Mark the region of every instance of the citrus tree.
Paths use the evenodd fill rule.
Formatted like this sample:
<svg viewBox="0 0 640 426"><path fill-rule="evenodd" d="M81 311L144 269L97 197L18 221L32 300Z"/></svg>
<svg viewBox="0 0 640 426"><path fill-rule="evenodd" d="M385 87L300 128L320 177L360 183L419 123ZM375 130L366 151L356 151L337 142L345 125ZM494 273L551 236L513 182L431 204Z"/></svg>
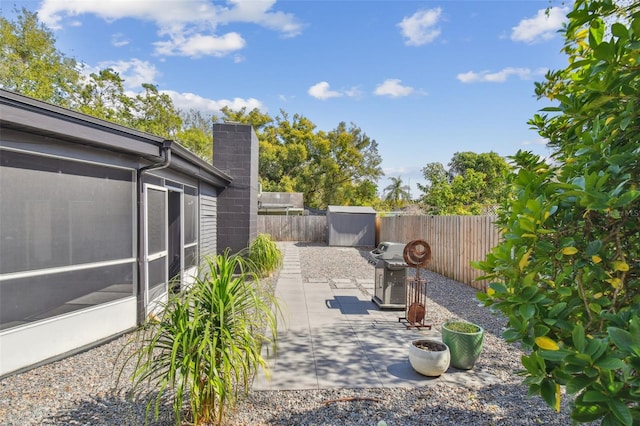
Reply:
<svg viewBox="0 0 640 426"><path fill-rule="evenodd" d="M638 3L607 0L575 0L564 31L568 67L548 74L545 82L536 84L537 95L557 102L557 106L544 110L529 122L548 140L553 153L547 161L526 152L520 152L512 158L517 171L510 177L515 196L500 212L498 222L503 231L503 242L482 261L475 264L493 281L486 292L478 295L487 305L498 308L509 317L504 339L521 342L528 351L522 359L523 373L531 393L540 395L559 411L563 386L571 398L572 417L577 423L601 420L603 425L638 425L640 421L640 193L638 186L640 171L640 8Z"/></svg>

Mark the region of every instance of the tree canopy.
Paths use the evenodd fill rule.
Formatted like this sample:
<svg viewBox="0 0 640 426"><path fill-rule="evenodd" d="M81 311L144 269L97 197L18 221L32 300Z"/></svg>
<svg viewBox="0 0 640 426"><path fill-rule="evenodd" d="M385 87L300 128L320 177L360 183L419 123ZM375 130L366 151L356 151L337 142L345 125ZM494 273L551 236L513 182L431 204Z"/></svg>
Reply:
<svg viewBox="0 0 640 426"><path fill-rule="evenodd" d="M77 91L80 79L80 74L77 62L72 58L67 57L55 47L55 38L53 34L44 24L40 23L36 13L32 13L23 8L21 13L17 17L16 22L11 22L4 17L0 17L0 85L5 89L15 91L28 96L65 107L73 107L74 95Z"/></svg>
<svg viewBox="0 0 640 426"><path fill-rule="evenodd" d="M459 215L480 214L489 206L500 204L508 197L508 188L505 184L505 177L510 168L505 159L494 152L477 154L472 152L456 152L448 165L448 171L440 162L429 163L422 169L423 175L427 183L417 185L422 192L421 202L425 205L427 213L438 215Z"/></svg>
<svg viewBox="0 0 640 426"><path fill-rule="evenodd" d="M234 111L223 109L223 120L251 124L256 131L260 143L259 174L263 190L277 192L284 191L303 192L305 197L305 205L314 208L325 208L329 205L370 205L377 199L377 181L383 174L380 165L382 161L377 148L377 142L369 137L355 124L339 123L336 128L328 132L316 129L316 125L309 119L299 114L291 116L284 111L274 118L255 109L247 113L246 110Z"/></svg>

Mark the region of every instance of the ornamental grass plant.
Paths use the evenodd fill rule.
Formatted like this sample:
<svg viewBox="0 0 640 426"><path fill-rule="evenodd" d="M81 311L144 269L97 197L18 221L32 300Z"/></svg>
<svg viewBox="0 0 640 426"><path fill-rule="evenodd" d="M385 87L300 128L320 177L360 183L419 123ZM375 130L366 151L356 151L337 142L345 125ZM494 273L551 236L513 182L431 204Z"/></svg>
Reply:
<svg viewBox="0 0 640 426"><path fill-rule="evenodd" d="M275 242L271 238L269 234L260 234L251 242L246 256L254 268L256 273L261 277L267 277L281 266L283 257L282 253Z"/></svg>
<svg viewBox="0 0 640 426"><path fill-rule="evenodd" d="M228 251L222 255L204 258L202 273L187 290L169 297L160 314L146 323L130 343L134 351L123 350L127 354L125 362L134 362L132 398L148 398L147 417L153 408L155 419L164 400L172 400L176 424L181 424L184 418L194 424L222 424L227 413L234 408L239 397L248 392L251 380L259 367L268 373L266 361L261 355L262 344L275 343L277 302L253 272L248 272L246 260L238 255L231 255Z"/></svg>

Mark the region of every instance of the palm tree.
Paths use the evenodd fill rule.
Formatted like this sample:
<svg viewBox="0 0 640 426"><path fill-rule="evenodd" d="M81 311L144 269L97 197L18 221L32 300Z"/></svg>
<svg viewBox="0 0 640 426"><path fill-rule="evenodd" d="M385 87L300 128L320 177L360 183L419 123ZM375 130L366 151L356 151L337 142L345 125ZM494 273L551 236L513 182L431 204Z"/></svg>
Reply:
<svg viewBox="0 0 640 426"><path fill-rule="evenodd" d="M403 185L403 180L399 177L390 177L391 182L385 189L384 187L385 200L390 203L392 208L400 207L411 200L410 193L410 186L407 185Z"/></svg>

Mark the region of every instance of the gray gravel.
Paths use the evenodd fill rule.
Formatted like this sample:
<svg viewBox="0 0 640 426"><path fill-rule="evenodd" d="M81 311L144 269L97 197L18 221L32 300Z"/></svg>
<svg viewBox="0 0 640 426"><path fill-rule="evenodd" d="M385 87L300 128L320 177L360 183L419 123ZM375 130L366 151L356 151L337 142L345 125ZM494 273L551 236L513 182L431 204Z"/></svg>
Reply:
<svg viewBox="0 0 640 426"><path fill-rule="evenodd" d="M437 327L446 319L454 317L476 322L486 328L485 346L477 365L502 379L502 384L460 388L449 385L418 387L411 389L345 389L302 391L253 391L240 403L228 424L239 425L376 425L383 419L389 426L432 425L569 425L567 398L563 398L562 410L557 414L539 398L527 398L527 389L521 383L522 378L514 372L520 368L519 359L523 352L515 345L505 343L499 336L505 324L504 319L480 306L472 288L427 271L420 272L429 282L428 314ZM0 425L144 425L145 402L127 400L128 385L126 381L116 388L117 356L130 334L75 356L0 380ZM373 278L374 269L366 260L367 250L298 243L303 280L323 278L327 280L338 279L364 280ZM172 425L171 405L167 403L161 408L160 419L146 424L159 425ZM125 375L131 370L125 367Z"/></svg>

